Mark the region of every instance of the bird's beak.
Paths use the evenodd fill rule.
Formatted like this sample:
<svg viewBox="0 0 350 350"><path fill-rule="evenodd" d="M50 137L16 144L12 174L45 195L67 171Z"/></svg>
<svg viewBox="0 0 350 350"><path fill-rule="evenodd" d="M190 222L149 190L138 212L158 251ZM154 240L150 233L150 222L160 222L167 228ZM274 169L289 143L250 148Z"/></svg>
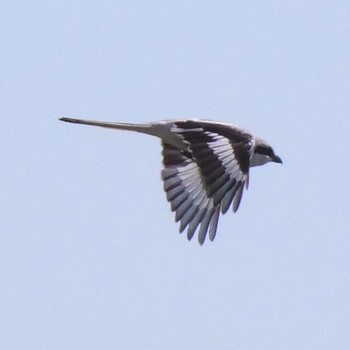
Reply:
<svg viewBox="0 0 350 350"><path fill-rule="evenodd" d="M283 163L280 157L276 155L275 155L273 159L272 158L273 162L283 164Z"/></svg>

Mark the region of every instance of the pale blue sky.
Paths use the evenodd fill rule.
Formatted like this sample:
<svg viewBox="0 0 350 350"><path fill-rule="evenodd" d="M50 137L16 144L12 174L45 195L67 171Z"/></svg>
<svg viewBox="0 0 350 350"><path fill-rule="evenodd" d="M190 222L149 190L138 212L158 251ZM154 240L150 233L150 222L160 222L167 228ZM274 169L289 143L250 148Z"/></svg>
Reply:
<svg viewBox="0 0 350 350"><path fill-rule="evenodd" d="M350 3L345 1L61 1L3 2L0 7L1 73L0 181L2 202L0 216L0 349L8 349L333 349L350 349L350 221L349 217L350 43ZM272 164L251 170L250 189L245 193L239 212L221 217L216 240L203 246L180 235L162 189L159 140L144 135L65 124L57 120L60 115L130 122L142 122L179 117L202 117L245 126L270 142L284 161L283 166Z"/></svg>

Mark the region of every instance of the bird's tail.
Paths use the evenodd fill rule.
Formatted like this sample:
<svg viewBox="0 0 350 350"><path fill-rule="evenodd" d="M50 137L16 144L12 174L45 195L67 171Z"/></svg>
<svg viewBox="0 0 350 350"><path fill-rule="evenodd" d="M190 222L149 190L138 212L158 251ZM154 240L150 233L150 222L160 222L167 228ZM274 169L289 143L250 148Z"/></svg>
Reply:
<svg viewBox="0 0 350 350"><path fill-rule="evenodd" d="M88 125L116 129L133 131L158 136L155 132L154 128L152 124L138 124L126 123L110 122L106 122L90 120L79 119L67 117L62 117L58 120L71 123Z"/></svg>

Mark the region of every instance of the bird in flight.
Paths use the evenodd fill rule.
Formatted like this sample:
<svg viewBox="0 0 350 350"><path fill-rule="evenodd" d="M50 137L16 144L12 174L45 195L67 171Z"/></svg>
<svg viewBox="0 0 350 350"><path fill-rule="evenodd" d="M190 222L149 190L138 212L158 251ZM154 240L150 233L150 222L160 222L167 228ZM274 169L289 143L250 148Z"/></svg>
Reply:
<svg viewBox="0 0 350 350"><path fill-rule="evenodd" d="M187 227L187 239L191 240L198 228L198 241L202 246L207 235L212 242L216 235L220 212L224 215L232 204L233 213L237 211L240 204L244 188L248 188L250 167L261 165L269 162L282 163L281 158L276 155L273 149L267 142L241 127L214 121L189 119L175 120L168 120L143 124L108 122L62 117L61 121L109 128L133 131L160 137L162 146L163 166L161 174L167 198L175 215L176 222L180 221L179 231L183 232Z"/></svg>

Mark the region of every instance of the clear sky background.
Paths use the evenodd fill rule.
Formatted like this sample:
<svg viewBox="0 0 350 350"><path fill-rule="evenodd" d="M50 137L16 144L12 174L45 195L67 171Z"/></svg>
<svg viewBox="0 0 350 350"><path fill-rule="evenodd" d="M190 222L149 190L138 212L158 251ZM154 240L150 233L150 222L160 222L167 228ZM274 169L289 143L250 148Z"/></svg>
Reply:
<svg viewBox="0 0 350 350"><path fill-rule="evenodd" d="M350 45L350 1L127 1L3 1L0 7L1 73L0 179L1 197L0 220L0 349L350 349L350 221L349 217ZM250 187L244 195L240 209L234 216L231 211L220 219L216 240L200 247L196 240L188 242L185 235L180 235L162 189L160 178L161 161L159 140L143 135L67 124L57 121L61 115L116 121L141 122L172 118L201 117L245 126L271 143L285 164L271 164L251 170Z"/></svg>

